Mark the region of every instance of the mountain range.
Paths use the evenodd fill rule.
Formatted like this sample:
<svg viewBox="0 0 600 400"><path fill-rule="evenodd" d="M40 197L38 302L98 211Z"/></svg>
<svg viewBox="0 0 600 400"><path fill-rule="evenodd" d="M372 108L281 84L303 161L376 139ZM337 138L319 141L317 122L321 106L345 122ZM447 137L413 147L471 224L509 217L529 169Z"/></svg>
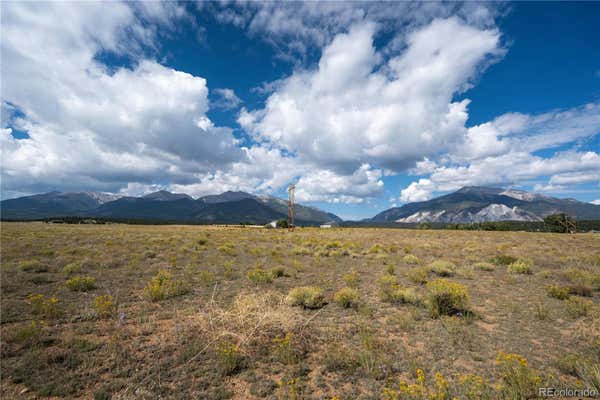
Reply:
<svg viewBox="0 0 600 400"><path fill-rule="evenodd" d="M388 209L365 221L368 222L387 222L410 223L432 222L453 223L467 223L493 221L540 221L548 215L563 212L577 219L584 220L600 220L600 205L581 202L574 199L561 199L519 190L471 186L462 188L455 192L426 201L409 203L402 206Z"/></svg>
<svg viewBox="0 0 600 400"><path fill-rule="evenodd" d="M264 224L278 219L287 218L287 201L276 197L229 191L216 195L209 195L195 199L185 194L172 193L162 190L139 197L125 196L96 192L77 192L73 193L53 192L0 201L2 219L26 220L69 216L162 221L189 223L222 223L230 224L245 223ZM467 223L493 221L540 221L548 215L563 212L579 220L600 220L600 206L571 199L561 199L518 190L470 186L455 192L426 201L410 203L383 211L372 218L360 222L365 223L416 223L429 222L452 223ZM315 208L296 204L296 225L314 225L342 222L338 216Z"/></svg>
<svg viewBox="0 0 600 400"><path fill-rule="evenodd" d="M106 193L90 192L77 192L73 193L53 192L5 200L0 203L1 218L25 220L70 216L166 221L188 223L221 223L226 224L248 223L263 224L282 218L287 218L287 201L268 195L255 196L244 192L227 192L217 195L211 195L195 199L185 194L178 194L165 191L158 191L141 197L121 196ZM295 208L297 225L312 225L341 222L338 216L318 209L297 204Z"/></svg>

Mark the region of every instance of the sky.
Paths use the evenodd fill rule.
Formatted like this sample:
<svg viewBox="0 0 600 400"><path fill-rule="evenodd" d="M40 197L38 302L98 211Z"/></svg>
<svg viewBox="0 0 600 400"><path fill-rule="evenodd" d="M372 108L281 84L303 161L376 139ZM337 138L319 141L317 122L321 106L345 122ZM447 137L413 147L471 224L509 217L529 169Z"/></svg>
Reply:
<svg viewBox="0 0 600 400"><path fill-rule="evenodd" d="M1 2L1 195L3 199L51 191L101 191L135 196L163 189L196 197L234 190L285 197L288 184L296 183L296 200L353 219L370 217L383 210L411 202L426 200L471 185L513 188L600 203L600 23L600 2L562 2L543 3L329 2L21 2Z"/></svg>

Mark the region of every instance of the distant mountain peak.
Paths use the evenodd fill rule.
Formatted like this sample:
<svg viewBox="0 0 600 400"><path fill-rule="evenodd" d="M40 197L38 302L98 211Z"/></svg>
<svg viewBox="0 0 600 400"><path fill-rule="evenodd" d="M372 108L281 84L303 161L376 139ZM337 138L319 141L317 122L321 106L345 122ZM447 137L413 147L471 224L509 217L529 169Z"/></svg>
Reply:
<svg viewBox="0 0 600 400"><path fill-rule="evenodd" d="M465 186L455 192L425 201L405 204L400 207L391 208L378 214L369 221L376 222L389 222L412 223L429 222L462 223L515 220L520 221L539 221L548 215L560 212L566 213L577 219L600 220L600 207L570 199L560 199L520 190L494 188L478 186Z"/></svg>
<svg viewBox="0 0 600 400"><path fill-rule="evenodd" d="M180 193L174 193L164 190L160 190L143 196L143 198L148 199L162 201L167 201L183 199L193 199L189 195Z"/></svg>
<svg viewBox="0 0 600 400"><path fill-rule="evenodd" d="M254 195L241 191L227 191L220 194L214 195L208 195L201 198L205 203L220 203L224 202L237 201L249 198L255 199Z"/></svg>

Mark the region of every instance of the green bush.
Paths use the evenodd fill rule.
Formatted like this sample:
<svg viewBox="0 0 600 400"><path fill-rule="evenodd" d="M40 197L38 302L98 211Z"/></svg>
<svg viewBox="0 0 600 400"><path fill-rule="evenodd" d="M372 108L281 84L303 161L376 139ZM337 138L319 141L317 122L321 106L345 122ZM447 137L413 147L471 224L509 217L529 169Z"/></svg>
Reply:
<svg viewBox="0 0 600 400"><path fill-rule="evenodd" d="M55 297L49 297L49 298L42 294L31 294L27 296L27 300L31 307L33 314L40 315L46 318L54 318L58 317L60 313L58 307L58 299Z"/></svg>
<svg viewBox="0 0 600 400"><path fill-rule="evenodd" d="M77 263L69 263L62 268L62 272L68 275L70 275L81 272L82 269L81 264Z"/></svg>
<svg viewBox="0 0 600 400"><path fill-rule="evenodd" d="M66 286L72 291L80 291L85 292L96 288L96 279L92 277L82 276L77 276L72 278L71 278L66 281Z"/></svg>
<svg viewBox="0 0 600 400"><path fill-rule="evenodd" d="M515 261L508 265L507 270L509 273L516 274L531 274L533 273L532 269L532 265L531 261L523 259L519 259Z"/></svg>
<svg viewBox="0 0 600 400"><path fill-rule="evenodd" d="M567 313L572 317L576 318L580 317L587 316L593 307L593 301L579 297L571 297L566 301Z"/></svg>
<svg viewBox="0 0 600 400"><path fill-rule="evenodd" d="M346 287L341 289L334 294L333 301L344 308L348 308L352 307L354 308L358 307L360 300L360 294L358 290L350 287Z"/></svg>
<svg viewBox="0 0 600 400"><path fill-rule="evenodd" d="M349 273L345 275L344 275L343 279L346 285L350 288L358 288L360 281L360 277L358 273L359 272L353 271Z"/></svg>
<svg viewBox="0 0 600 400"><path fill-rule="evenodd" d="M269 271L265 270L261 268L255 268L247 272L247 278L252 282L256 284L265 284L273 282L273 274Z"/></svg>
<svg viewBox="0 0 600 400"><path fill-rule="evenodd" d="M509 265L517 261L517 258L509 255L498 255L489 260L491 261L490 262L497 265Z"/></svg>
<svg viewBox="0 0 600 400"><path fill-rule="evenodd" d="M28 260L20 262L19 266L21 270L29 272L31 271L36 272L47 272L49 267L45 264L36 259L32 259L34 260Z"/></svg>
<svg viewBox="0 0 600 400"><path fill-rule="evenodd" d="M112 296L110 295L101 295L95 297L93 303L93 308L97 315L101 318L107 318L111 317L115 315L117 310L117 306Z"/></svg>
<svg viewBox="0 0 600 400"><path fill-rule="evenodd" d="M214 284L216 280L216 276L215 275L212 271L206 270L201 270L199 273L199 279L202 284L206 286L210 286Z"/></svg>
<svg viewBox="0 0 600 400"><path fill-rule="evenodd" d="M445 277L454 276L456 269L456 265L451 262L443 260L436 260L428 265L428 269L432 272L439 276Z"/></svg>
<svg viewBox="0 0 600 400"><path fill-rule="evenodd" d="M174 297L185 294L189 292L189 288L185 282L181 280L177 280L173 279L172 275L169 271L160 270L151 280L144 289L145 296L152 301L158 301Z"/></svg>
<svg viewBox="0 0 600 400"><path fill-rule="evenodd" d="M286 274L285 270L283 266L277 266L270 269L271 276L274 278L284 277Z"/></svg>
<svg viewBox="0 0 600 400"><path fill-rule="evenodd" d="M565 300L569 298L569 288L555 285L550 285L546 287L546 291L549 297L555 298L561 300Z"/></svg>
<svg viewBox="0 0 600 400"><path fill-rule="evenodd" d="M233 374L234 373L241 369L243 357L239 347L235 344L225 341L218 344L216 350L216 358L217 370L224 376Z"/></svg>
<svg viewBox="0 0 600 400"><path fill-rule="evenodd" d="M427 284L428 293L427 296L427 305L433 317L438 317L442 315L454 315L468 311L468 294L467 289L464 285L444 279L438 279Z"/></svg>
<svg viewBox="0 0 600 400"><path fill-rule="evenodd" d="M423 284L427 283L428 279L428 268L426 267L417 267L419 268L414 268L408 271L407 275L410 280L415 283L419 284Z"/></svg>
<svg viewBox="0 0 600 400"><path fill-rule="evenodd" d="M538 389L542 383L541 377L539 376L538 372L528 367L527 359L517 354L509 354L501 352L498 356L497 360L502 376L503 383L502 388L503 399L516 399L521 400L538 398Z"/></svg>
<svg viewBox="0 0 600 400"><path fill-rule="evenodd" d="M290 290L286 299L286 301L289 305L296 306L301 306L305 308L312 309L322 308L325 304L323 292L321 288L317 287L297 287Z"/></svg>
<svg viewBox="0 0 600 400"><path fill-rule="evenodd" d="M418 304L420 301L413 288L402 288L397 282L396 278L391 275L383 275L377 281L379 288L379 296L382 301L393 303L405 303Z"/></svg>
<svg viewBox="0 0 600 400"><path fill-rule="evenodd" d="M408 254L403 257L403 262L410 265L416 265L420 263L421 262L419 258L417 256L410 254Z"/></svg>

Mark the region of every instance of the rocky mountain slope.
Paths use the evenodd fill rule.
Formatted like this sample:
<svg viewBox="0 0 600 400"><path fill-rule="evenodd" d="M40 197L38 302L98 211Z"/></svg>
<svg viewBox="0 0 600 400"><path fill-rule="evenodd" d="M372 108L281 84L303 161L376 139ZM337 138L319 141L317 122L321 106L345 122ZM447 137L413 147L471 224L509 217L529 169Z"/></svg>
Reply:
<svg viewBox="0 0 600 400"><path fill-rule="evenodd" d="M564 212L577 219L584 220L600 220L600 206L582 202L572 199L560 199L524 191L482 187L464 187L453 193L422 202L409 203L402 206L389 209L380 213L367 221L372 222L387 222L410 223L433 222L456 223L465 223L495 221L541 221L545 216L556 213Z"/></svg>

